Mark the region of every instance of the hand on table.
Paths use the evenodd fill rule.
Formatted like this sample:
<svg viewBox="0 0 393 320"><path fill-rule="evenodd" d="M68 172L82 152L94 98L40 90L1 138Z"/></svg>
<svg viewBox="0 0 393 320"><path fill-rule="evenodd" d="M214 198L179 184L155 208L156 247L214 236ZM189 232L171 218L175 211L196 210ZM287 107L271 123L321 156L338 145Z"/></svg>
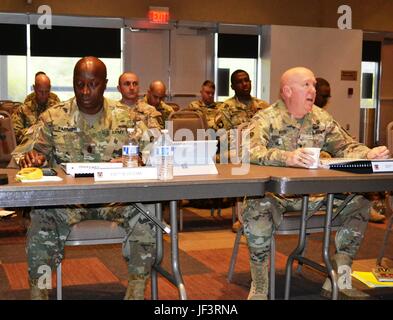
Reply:
<svg viewBox="0 0 393 320"><path fill-rule="evenodd" d="M34 150L33 150L26 153L20 158L19 165L21 168L32 167L41 167L46 161L46 157L42 154Z"/></svg>
<svg viewBox="0 0 393 320"><path fill-rule="evenodd" d="M286 157L287 155L286 162L286 166L294 167L298 167L309 168L314 162L314 160L312 156L312 152L304 149L300 148L293 151L290 151L286 152Z"/></svg>
<svg viewBox="0 0 393 320"><path fill-rule="evenodd" d="M386 146L380 146L372 149L367 153L367 159L371 160L374 159L385 159L389 158L390 153Z"/></svg>

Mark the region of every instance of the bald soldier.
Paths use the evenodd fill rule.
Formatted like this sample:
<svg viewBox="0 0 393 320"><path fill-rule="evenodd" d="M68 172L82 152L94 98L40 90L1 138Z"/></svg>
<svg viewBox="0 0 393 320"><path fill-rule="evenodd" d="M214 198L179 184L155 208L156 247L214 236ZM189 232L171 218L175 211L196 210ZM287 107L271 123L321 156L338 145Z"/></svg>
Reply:
<svg viewBox="0 0 393 320"><path fill-rule="evenodd" d="M154 80L149 86L149 88L145 97L138 102L143 108L146 104L154 107L159 113L160 111L161 116L157 118L161 129L165 129L165 122L168 120L169 116L174 110L173 108L164 102L166 95L166 87L163 82L159 80Z"/></svg>
<svg viewBox="0 0 393 320"><path fill-rule="evenodd" d="M308 147L317 147L328 152L334 157L373 159L386 159L390 152L383 146L370 149L349 136L325 110L314 105L316 80L312 71L301 66L287 71L282 75L280 85L280 99L268 108L257 113L253 118L249 126L250 134L250 144L249 157L251 163L261 165L297 167L308 168L313 162L311 155L303 148ZM250 259L252 282L248 299L267 299L268 281L268 263L273 227L273 222L277 227L281 221L282 214L287 211L301 210L301 199L295 195L290 197L284 197L273 194L266 194L263 198L249 199L242 215L244 226L244 230L250 253ZM340 214L344 223L337 232L335 238L336 252L331 261L336 272L343 267L351 271L351 265L362 241L367 224L370 204L363 196L357 195L347 204ZM366 294L348 286L343 287L339 280L339 298L349 298L356 299L365 298ZM327 279L323 286L322 295L331 297L331 279ZM312 210L323 201L323 197L310 197L309 210ZM334 207L339 206L343 200L334 200Z"/></svg>
<svg viewBox="0 0 393 320"><path fill-rule="evenodd" d="M17 109L12 116L13 127L15 132L16 140L18 144L22 141L24 135L28 128L37 122L38 118L43 111L61 101L59 99L55 94L50 92L51 88L51 83L49 78L46 74L42 72L38 72L35 77L35 82L33 86L34 92L28 96L25 100L24 104L20 105Z"/></svg>
<svg viewBox="0 0 393 320"><path fill-rule="evenodd" d="M132 112L135 113L137 120L143 120L150 130L154 128L160 129L160 125L159 122L161 117L161 113L154 108L154 107L142 102L138 102L139 92L139 80L138 76L134 73L130 72L125 72L119 77L117 89L121 94L123 98L119 101L129 107Z"/></svg>
<svg viewBox="0 0 393 320"><path fill-rule="evenodd" d="M136 121L129 109L120 103L108 99L103 96L107 83L107 73L105 64L96 57L84 57L76 63L73 77L74 97L49 109L42 113L36 125L27 132L24 141L13 151L14 158L20 167L40 167L46 164L53 166L65 162L108 162L121 156L122 145L126 138L128 128L135 128L140 140L140 148L144 148L144 133L148 130L142 121ZM29 280L32 299L48 299L48 290L39 286L40 266L49 266L53 271L64 257L64 245L72 225L86 219L101 219L115 221L126 229L127 235L123 242L123 254L128 263L128 286L125 299L144 299L145 282L149 276L154 257L155 237L155 227L135 208L141 204L125 204L113 203L98 205L73 205L32 209L27 239L27 249ZM153 213L154 205L145 204Z"/></svg>

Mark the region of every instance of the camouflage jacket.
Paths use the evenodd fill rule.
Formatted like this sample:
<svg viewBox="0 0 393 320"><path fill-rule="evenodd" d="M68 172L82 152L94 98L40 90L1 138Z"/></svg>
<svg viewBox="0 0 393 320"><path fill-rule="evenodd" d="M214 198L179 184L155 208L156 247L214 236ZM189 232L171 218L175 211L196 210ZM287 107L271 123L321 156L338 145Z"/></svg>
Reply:
<svg viewBox="0 0 393 320"><path fill-rule="evenodd" d="M120 101L118 101L131 110L129 111L133 114L133 118L137 121L143 121L149 129L156 129L154 128L160 129L159 118L161 117L161 113L157 111L154 107L146 103L144 103L140 100L135 104L131 106L125 104Z"/></svg>
<svg viewBox="0 0 393 320"><path fill-rule="evenodd" d="M141 150L143 150L149 142L148 132L146 125L141 121L136 121L135 116L131 114L129 109L118 102L104 98L103 110L99 118L91 127L85 120L76 103L76 99L72 98L64 102L58 104L42 113L37 123L28 130L21 144L17 146L13 153L14 158L18 164L21 155L33 149L45 155L50 166L66 162L105 162L121 156L121 150L127 136L127 128L136 128L137 138L139 139Z"/></svg>
<svg viewBox="0 0 393 320"><path fill-rule="evenodd" d="M197 101L192 101L189 105L186 110L194 111L201 115L205 117L209 128L216 130L218 129L216 125L215 119L217 114L219 103L215 102L208 106L202 101L200 100L195 100Z"/></svg>
<svg viewBox="0 0 393 320"><path fill-rule="evenodd" d="M165 121L167 121L169 117L169 116L174 110L172 107L165 103L166 102L161 101L159 107L157 108L155 108L159 113L160 111L161 116L155 118L157 119L160 126L160 129L164 129L165 127ZM149 105L147 101L147 97L145 95L145 97L141 99L138 101L138 105L140 105L143 107L147 106L152 107L154 108L153 106Z"/></svg>
<svg viewBox="0 0 393 320"><path fill-rule="evenodd" d="M18 107L13 114L12 117L13 126L16 138L17 144L21 142L24 135L29 127L36 123L41 113L52 106L60 102L57 96L53 99L50 95L47 105L43 107L38 106L34 97Z"/></svg>
<svg viewBox="0 0 393 320"><path fill-rule="evenodd" d="M223 128L226 130L234 129L239 125L245 122L249 122L256 112L266 108L270 105L268 103L262 100L252 97L250 101L247 105L239 101L237 97L235 96L225 101L219 106L217 115L215 121L217 128Z"/></svg>
<svg viewBox="0 0 393 320"><path fill-rule="evenodd" d="M35 93L34 91L32 92L28 95L26 97L23 103L26 103L32 100L35 100ZM60 102L60 100L58 96L54 93L53 92L49 92L49 99L53 100L57 102Z"/></svg>
<svg viewBox="0 0 393 320"><path fill-rule="evenodd" d="M361 158L365 158L370 149L352 138L333 118L329 113L319 107L313 106L312 110L302 119L296 119L291 116L282 100L279 100L268 108L257 113L253 118L249 126L250 134L250 162L262 165L285 166L285 151L292 151L298 148L305 147L318 147L335 157Z"/></svg>

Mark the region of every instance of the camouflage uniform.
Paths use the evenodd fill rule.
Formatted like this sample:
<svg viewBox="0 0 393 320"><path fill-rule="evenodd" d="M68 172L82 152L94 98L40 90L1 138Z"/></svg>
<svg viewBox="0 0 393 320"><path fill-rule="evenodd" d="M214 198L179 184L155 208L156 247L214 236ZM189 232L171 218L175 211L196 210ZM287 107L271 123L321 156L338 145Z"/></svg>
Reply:
<svg viewBox="0 0 393 320"><path fill-rule="evenodd" d="M32 100L35 100L35 93L34 91L32 92L28 95L26 97L23 103L26 103ZM57 102L60 102L60 100L58 96L54 93L53 92L49 92L49 99L53 100Z"/></svg>
<svg viewBox="0 0 393 320"><path fill-rule="evenodd" d="M13 127L15 132L16 140L18 144L22 141L22 139L26 132L29 127L36 123L41 113L50 107L60 102L59 98L55 95L49 97L47 105L42 107L38 105L35 99L35 94L33 93L28 96L25 100L24 104L20 105L15 111L12 116ZM28 99L31 95L32 97Z"/></svg>
<svg viewBox="0 0 393 320"><path fill-rule="evenodd" d="M268 103L262 100L252 97L247 105L239 101L239 99L235 96L229 99L228 99L221 104L218 109L217 115L215 119L216 125L218 128L222 128L226 130L234 129L242 123L249 122L254 115L257 111L262 110L268 107L269 105Z"/></svg>
<svg viewBox="0 0 393 320"><path fill-rule="evenodd" d="M208 106L202 101L200 100L195 100L197 101L192 101L187 108L187 110L194 111L201 115L205 117L207 121L208 127L212 129L217 130L218 128L216 125L215 119L217 114L219 104L215 102Z"/></svg>
<svg viewBox="0 0 393 320"><path fill-rule="evenodd" d="M13 154L17 163L21 155L32 149L42 153L46 156L49 165L59 164L63 162L106 162L121 155L121 148L126 135L126 128L135 127L139 135L141 148L145 147L145 138L146 126L142 121L136 122L129 110L118 102L105 99L102 113L92 126L87 123L77 106L74 97L53 107L42 113L35 127L30 129L21 143L15 150ZM136 204L113 204L99 205L72 205L53 208L34 208L31 213L31 224L28 232L27 251L30 279L37 279L40 275L37 269L42 265L48 265L54 269L64 257L64 243L70 231L70 226L82 220L89 219L100 219L116 221L126 229L128 235L123 244L123 254L128 262L129 273L148 275L153 261L155 241L155 228L136 208ZM154 212L154 204L148 204L148 209Z"/></svg>
<svg viewBox="0 0 393 320"><path fill-rule="evenodd" d="M219 139L219 157L217 154L216 161L223 163L233 162L233 158L237 160L240 155L236 154L237 146L236 131L236 129L239 125L250 122L255 113L268 107L268 103L262 100L252 97L247 105L239 101L239 100L235 95L234 97L226 100L219 107L215 119L215 125Z"/></svg>
<svg viewBox="0 0 393 320"><path fill-rule="evenodd" d="M160 129L160 125L159 123L161 115L161 113L157 111L154 107L144 103L140 103L140 101L137 103L131 106L126 105L120 101L118 101L128 107L133 115L134 119L136 119L136 121L143 121L149 129L151 129L155 128Z"/></svg>
<svg viewBox="0 0 393 320"><path fill-rule="evenodd" d="M312 111L302 119L293 119L289 113L283 101L279 100L267 109L256 114L250 124L250 162L254 164L276 166L285 166L285 151L291 151L303 147L318 147L336 157L365 158L370 149L351 138L333 119L326 111L313 105ZM277 227L281 221L282 214L287 211L301 210L301 198L294 195L284 197L267 193L263 198L247 200L243 214L244 226L244 231L247 238L252 262L259 263L266 260L269 254L273 227L273 222ZM370 204L363 196L357 195L351 200L341 212L344 223L336 233L335 244L338 253L345 253L353 258L359 247L364 235L368 220ZM315 207L325 198L316 196L310 197L309 206L310 211ZM339 206L343 200L334 199L334 207Z"/></svg>
<svg viewBox="0 0 393 320"><path fill-rule="evenodd" d="M154 109L156 109L159 113L160 111L161 116L155 118L159 121L160 129L164 129L165 127L165 122L168 120L169 116L174 110L171 106L162 101L161 100L159 107ZM146 106L152 107L152 106L148 104L146 95L145 97L141 99L138 101L138 105L145 108Z"/></svg>

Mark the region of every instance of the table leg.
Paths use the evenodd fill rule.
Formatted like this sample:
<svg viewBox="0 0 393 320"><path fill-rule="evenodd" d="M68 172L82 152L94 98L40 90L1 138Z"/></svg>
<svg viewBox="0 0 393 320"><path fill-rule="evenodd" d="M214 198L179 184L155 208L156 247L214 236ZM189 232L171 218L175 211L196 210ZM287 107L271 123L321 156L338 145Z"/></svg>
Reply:
<svg viewBox="0 0 393 320"><path fill-rule="evenodd" d="M171 259L172 269L175 281L176 286L178 287L180 298L182 300L186 300L187 296L185 288L180 269L179 260L178 240L177 219L177 201L170 201L170 213L171 235Z"/></svg>
<svg viewBox="0 0 393 320"><path fill-rule="evenodd" d="M330 241L331 227L331 223L333 211L333 206L334 194L328 194L327 201L327 206L326 213L324 230L323 253L323 259L325 263L327 269L327 273L331 281L332 285L332 300L337 300L338 296L338 292L337 275L335 271L332 266L330 258L329 249Z"/></svg>
<svg viewBox="0 0 393 320"><path fill-rule="evenodd" d="M162 261L163 255L163 234L161 228L156 227L156 256L154 265L160 265ZM151 294L152 300L157 300L158 298L158 287L157 270L154 268L152 268L151 273ZM162 219L162 204L160 203L156 203L155 206L156 217L161 221Z"/></svg>
<svg viewBox="0 0 393 320"><path fill-rule="evenodd" d="M294 251L289 255L286 266L285 290L285 300L289 300L290 294L290 290L292 271L293 263L296 258L303 253L305 247L306 231L306 226L308 210L308 204L309 196L304 194L302 204L302 214L301 219L300 232L298 240L298 244Z"/></svg>

